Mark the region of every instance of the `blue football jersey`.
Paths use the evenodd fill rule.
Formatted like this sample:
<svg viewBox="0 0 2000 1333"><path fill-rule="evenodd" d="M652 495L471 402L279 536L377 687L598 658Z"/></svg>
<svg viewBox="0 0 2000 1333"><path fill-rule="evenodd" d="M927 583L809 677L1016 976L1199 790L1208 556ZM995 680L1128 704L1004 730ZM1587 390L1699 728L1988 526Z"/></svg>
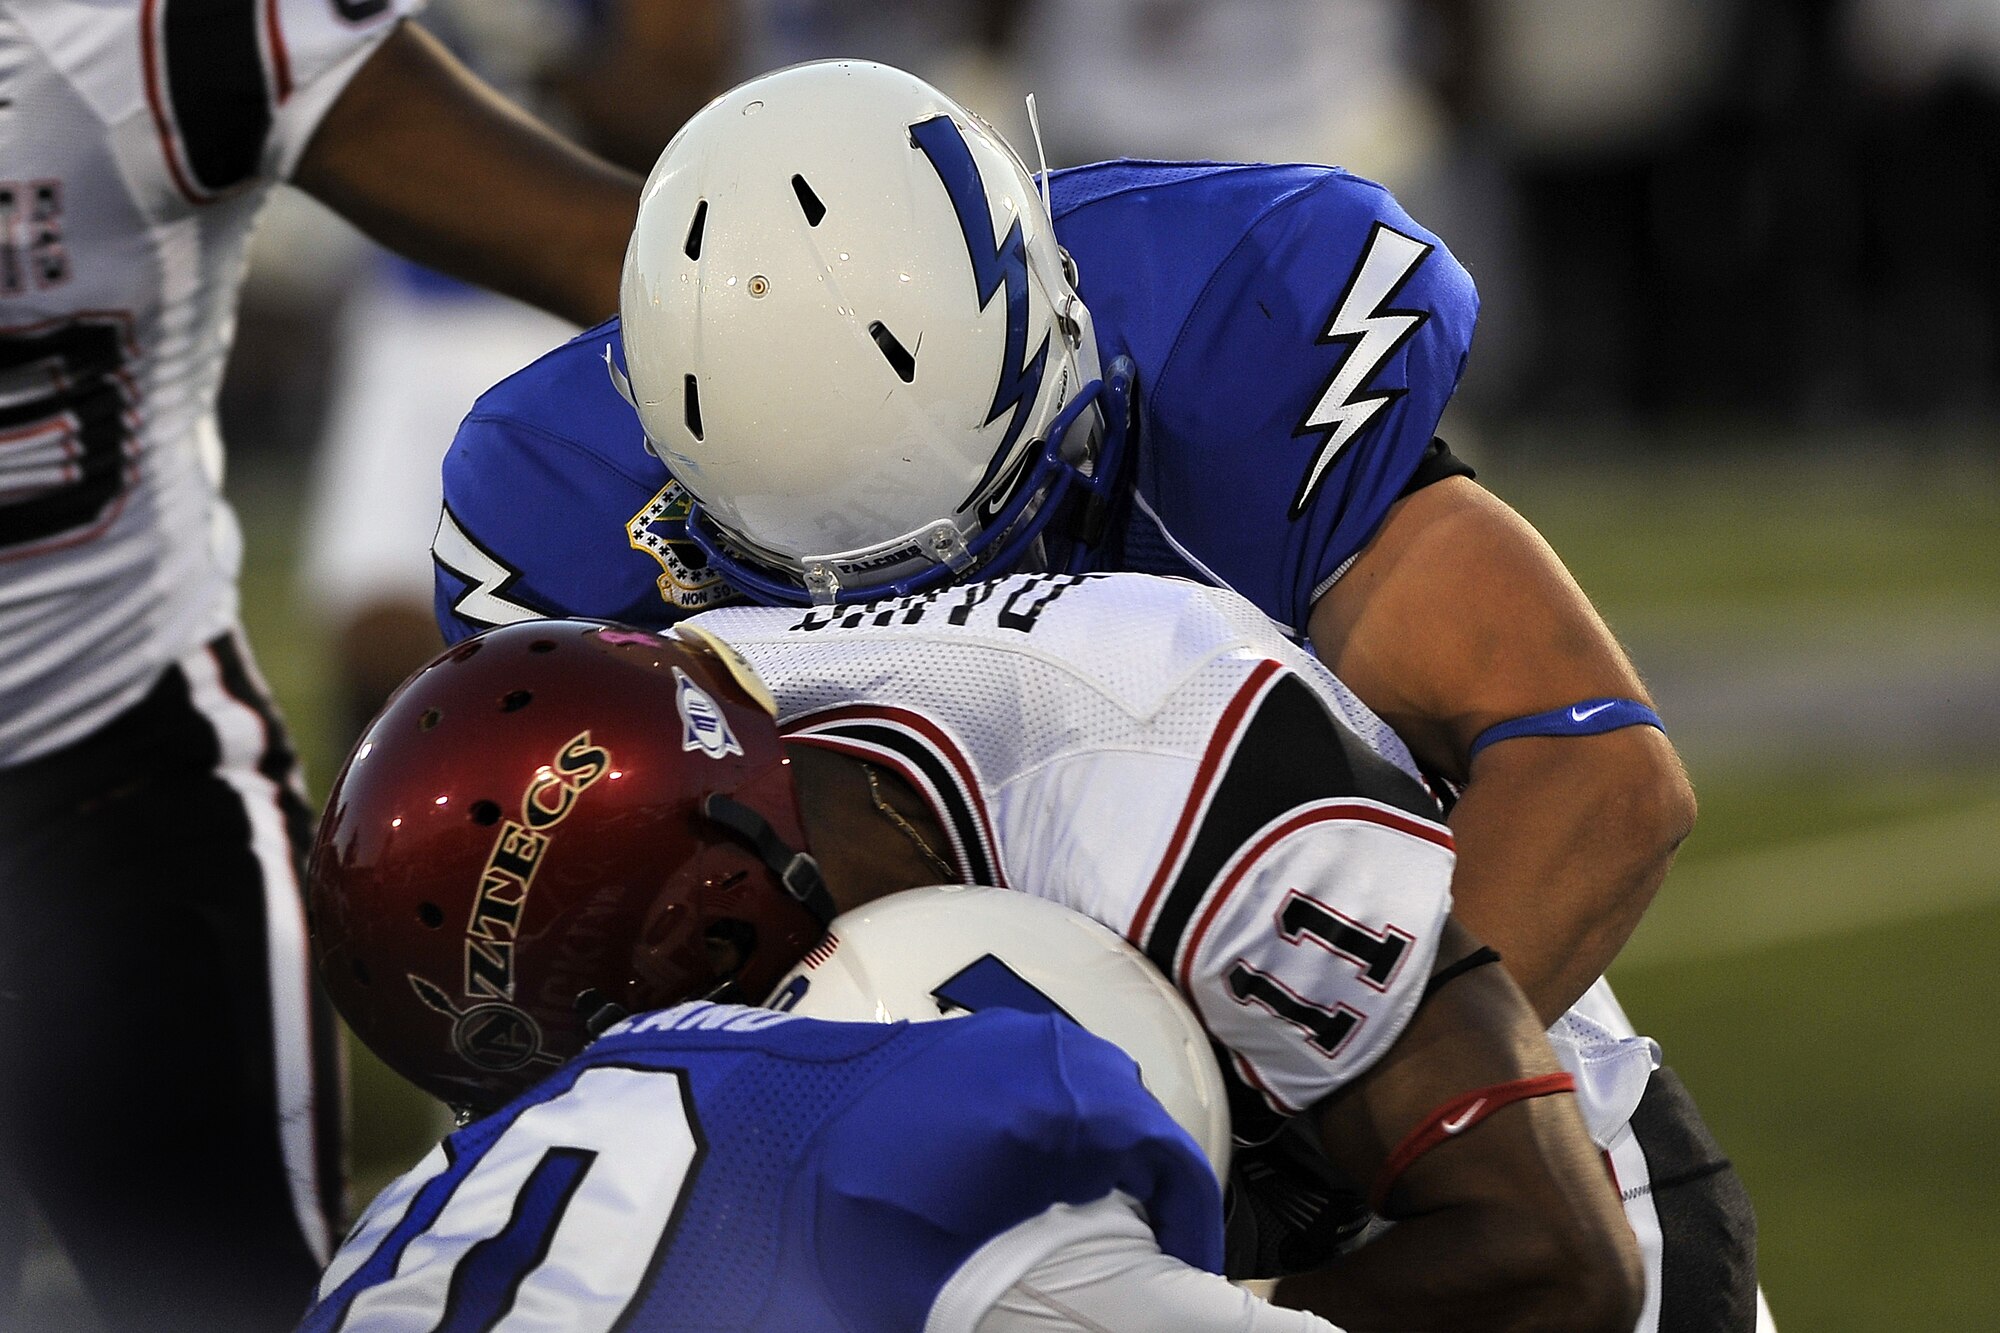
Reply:
<svg viewBox="0 0 2000 1333"><path fill-rule="evenodd" d="M1234 589L1299 638L1314 600L1372 535L1416 469L1465 365L1478 307L1471 278L1436 237L1415 224L1385 188L1332 167L1117 161L1057 172L1050 178L1057 235L1075 258L1104 361L1125 354L1136 364L1138 409L1128 488L1086 567L1179 575ZM736 598L685 534L686 498L646 447L636 415L611 385L604 358L621 354L615 319L557 349L483 395L465 421L444 463L445 508L436 542L438 619L449 641L496 624L537 615L582 615L658 627Z"/></svg>
<svg viewBox="0 0 2000 1333"><path fill-rule="evenodd" d="M1087 1204L1119 1190L1143 1206L1164 1253L1219 1273L1223 1231L1219 1186L1201 1150L1141 1085L1135 1063L1061 1016L998 1009L921 1025L834 1023L763 1010L697 1003L626 1019L535 1089L457 1132L379 1196L332 1261L302 1330L486 1330L511 1314L514 1326L572 1330L921 1330L967 1260L1011 1228L1062 1204ZM977 1279L991 1285L994 1250L986 1250Z"/></svg>

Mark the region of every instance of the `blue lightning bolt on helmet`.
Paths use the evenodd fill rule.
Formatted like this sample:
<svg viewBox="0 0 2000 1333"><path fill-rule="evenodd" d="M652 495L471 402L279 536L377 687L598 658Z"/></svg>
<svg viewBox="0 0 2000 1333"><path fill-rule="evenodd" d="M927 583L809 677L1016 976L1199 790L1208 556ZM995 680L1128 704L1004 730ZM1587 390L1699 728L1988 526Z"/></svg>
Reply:
<svg viewBox="0 0 2000 1333"><path fill-rule="evenodd" d="M689 528L730 582L764 600L782 603L854 602L924 590L979 569L997 573L1020 563L1067 496L1103 504L1116 471L1130 361L1115 361L1106 395L1091 322L1032 175L993 128L913 75L866 61L826 61L786 68L735 87L688 121L650 173L622 274L621 310L630 397L650 445L696 501Z"/></svg>

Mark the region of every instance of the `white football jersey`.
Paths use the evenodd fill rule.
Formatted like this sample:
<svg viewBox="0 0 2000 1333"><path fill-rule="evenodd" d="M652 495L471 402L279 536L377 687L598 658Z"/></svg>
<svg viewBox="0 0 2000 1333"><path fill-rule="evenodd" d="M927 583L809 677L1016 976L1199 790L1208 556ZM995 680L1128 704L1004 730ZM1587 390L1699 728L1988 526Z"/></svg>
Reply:
<svg viewBox="0 0 2000 1333"><path fill-rule="evenodd" d="M1366 1069L1396 1040L1422 993L1450 904L1453 840L1401 741L1322 666L1278 633L1248 601L1189 581L1113 575L1025 575L851 609L718 609L683 624L735 647L771 688L785 737L860 757L896 772L932 804L962 878L1032 892L1092 917L1125 935L1175 981L1226 1053L1235 1076L1281 1115L1301 1112Z"/></svg>
<svg viewBox="0 0 2000 1333"><path fill-rule="evenodd" d="M0 0L0 540L0 765L14 764L80 739L141 698L167 664L234 623L241 534L220 493L221 451L212 416L252 229L272 183L290 173L327 108L374 47L419 0Z"/></svg>

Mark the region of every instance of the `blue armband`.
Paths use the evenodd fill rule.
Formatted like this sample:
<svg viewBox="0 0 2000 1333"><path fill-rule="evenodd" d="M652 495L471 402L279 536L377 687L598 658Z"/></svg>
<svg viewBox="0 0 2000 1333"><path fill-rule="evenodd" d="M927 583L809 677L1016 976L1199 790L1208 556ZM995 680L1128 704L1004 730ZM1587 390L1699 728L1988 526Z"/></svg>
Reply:
<svg viewBox="0 0 2000 1333"><path fill-rule="evenodd" d="M1585 699L1568 706L1497 723L1481 732L1471 743L1467 761L1485 747L1498 741L1524 736L1584 736L1640 725L1651 726L1665 732L1663 722L1652 708L1635 700L1616 698Z"/></svg>

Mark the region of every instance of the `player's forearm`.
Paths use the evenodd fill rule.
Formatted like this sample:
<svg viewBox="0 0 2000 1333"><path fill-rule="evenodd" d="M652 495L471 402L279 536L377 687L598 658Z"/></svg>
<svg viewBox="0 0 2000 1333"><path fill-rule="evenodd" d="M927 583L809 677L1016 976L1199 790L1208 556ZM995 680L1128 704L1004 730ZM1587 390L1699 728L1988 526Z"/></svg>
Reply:
<svg viewBox="0 0 2000 1333"><path fill-rule="evenodd" d="M1090 1333L1116 1329L1175 1330L1179 1333L1342 1333L1323 1318L1299 1308L1280 1308L1221 1277L1160 1252L1151 1234L1127 1219L1114 1219L1114 1228L1105 1234L1075 1241L1043 1257L1017 1279L978 1320L977 1333ZM1102 1201L1084 1206L1080 1213L1108 1214L1116 1203Z"/></svg>
<svg viewBox="0 0 2000 1333"><path fill-rule="evenodd" d="M675 130L727 85L727 75L737 65L737 20L735 0L617 0L604 9L605 39L576 54L577 62L558 70L551 81L565 108L578 121L577 134L594 150L641 174L648 172Z"/></svg>
<svg viewBox="0 0 2000 1333"><path fill-rule="evenodd" d="M1475 757L1471 779L1449 818L1459 855L1452 887L1454 915L1497 950L1545 1024L1554 1022L1608 967L1639 922L1694 820L1694 797L1671 745L1655 728L1635 727L1591 737L1525 737L1492 745Z"/></svg>
<svg viewBox="0 0 2000 1333"><path fill-rule="evenodd" d="M1636 1318L1640 1281L1635 1254L1621 1250L1613 1238L1582 1226L1551 1226L1549 1217L1523 1208L1492 1203L1449 1208L1412 1219L1317 1271L1281 1280L1273 1294L1274 1303L1312 1311L1350 1328L1422 1328L1438 1333L1533 1330L1537 1333L1627 1333ZM1529 1116L1541 1109L1522 1105L1500 1113Z"/></svg>
<svg viewBox="0 0 2000 1333"><path fill-rule="evenodd" d="M409 257L583 324L596 323L616 310L619 268L637 209L640 180L569 143L479 83L419 28L406 22L362 67L320 124L292 180L377 240Z"/></svg>
<svg viewBox="0 0 2000 1333"><path fill-rule="evenodd" d="M1478 956L1478 943L1455 917L1444 932L1434 978L1443 977L1390 1050L1356 1081L1317 1108L1323 1146L1334 1169L1366 1191L1377 1213L1397 1222L1390 1231L1314 1272L1281 1282L1275 1299L1307 1308L1349 1327L1552 1331L1630 1329L1643 1288L1636 1245L1618 1198L1546 1037L1520 988L1500 966L1455 967Z"/></svg>

